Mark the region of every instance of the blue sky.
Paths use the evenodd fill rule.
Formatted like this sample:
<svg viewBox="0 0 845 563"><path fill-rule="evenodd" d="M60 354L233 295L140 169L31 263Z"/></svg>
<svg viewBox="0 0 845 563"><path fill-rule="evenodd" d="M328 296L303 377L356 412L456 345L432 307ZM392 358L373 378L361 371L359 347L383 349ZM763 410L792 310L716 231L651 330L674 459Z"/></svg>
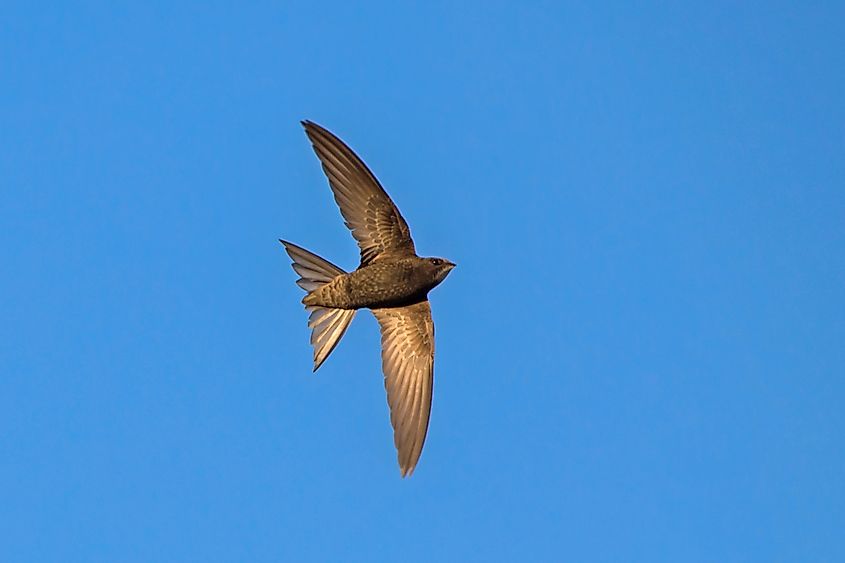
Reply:
<svg viewBox="0 0 845 563"><path fill-rule="evenodd" d="M143 3L83 2L43 6L20 2L0 7L0 226L0 558L4 561L499 561L845 561L845 378L845 132L844 9L834 3L648 3L383 3ZM373 169L408 219L420 254L446 256L460 265L431 296L437 331L436 386L429 439L414 477L399 479L381 377L378 328L371 315L361 314L319 373L312 375L306 316L279 236L296 242L349 269L358 255L298 121L307 117L344 138Z"/></svg>

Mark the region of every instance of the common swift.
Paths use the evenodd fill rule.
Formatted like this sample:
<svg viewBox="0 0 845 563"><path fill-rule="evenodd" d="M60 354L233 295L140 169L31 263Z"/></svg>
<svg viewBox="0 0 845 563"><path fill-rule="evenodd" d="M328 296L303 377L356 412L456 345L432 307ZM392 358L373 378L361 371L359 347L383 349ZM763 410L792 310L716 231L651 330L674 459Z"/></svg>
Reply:
<svg viewBox="0 0 845 563"><path fill-rule="evenodd" d="M456 264L443 258L418 256L406 221L374 175L357 155L335 135L311 121L302 121L304 129L320 161L342 215L360 249L360 264L355 271L347 272L326 260L290 242L280 240L293 262L292 267L300 277L296 283L308 293L301 301L310 314L308 324L312 331L314 372L320 367L341 339L358 309L369 308L380 324L384 381L400 471L403 477L412 474L420 456L428 429L433 387L434 329L428 293L445 279Z"/></svg>

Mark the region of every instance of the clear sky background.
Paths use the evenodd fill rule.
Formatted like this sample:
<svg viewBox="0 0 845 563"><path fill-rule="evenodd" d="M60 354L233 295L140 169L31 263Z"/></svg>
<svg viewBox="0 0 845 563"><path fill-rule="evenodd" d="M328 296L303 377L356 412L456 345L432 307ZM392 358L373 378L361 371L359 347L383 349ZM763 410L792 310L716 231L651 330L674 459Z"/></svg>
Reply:
<svg viewBox="0 0 845 563"><path fill-rule="evenodd" d="M0 13L0 558L4 561L642 561L845 561L845 67L844 8L839 3L663 3L474 3L195 3L4 3ZM349 269L359 258L298 120L320 122L346 140L373 169L406 216L421 254L449 257L460 265L431 296L437 331L435 400L428 441L414 477L400 480L382 383L377 323L360 313L334 354L314 376L300 289L277 238L288 238Z"/></svg>

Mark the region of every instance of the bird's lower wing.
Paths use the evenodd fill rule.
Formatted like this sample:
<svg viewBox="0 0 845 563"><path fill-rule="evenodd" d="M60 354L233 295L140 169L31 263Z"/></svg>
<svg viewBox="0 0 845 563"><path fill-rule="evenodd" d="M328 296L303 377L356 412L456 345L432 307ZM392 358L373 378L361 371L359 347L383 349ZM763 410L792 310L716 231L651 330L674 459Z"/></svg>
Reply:
<svg viewBox="0 0 845 563"><path fill-rule="evenodd" d="M383 372L399 465L403 477L412 473L419 459L426 436L429 422L433 387L434 337L434 328L429 301L425 301L408 306L393 308L373 309L381 328Z"/></svg>

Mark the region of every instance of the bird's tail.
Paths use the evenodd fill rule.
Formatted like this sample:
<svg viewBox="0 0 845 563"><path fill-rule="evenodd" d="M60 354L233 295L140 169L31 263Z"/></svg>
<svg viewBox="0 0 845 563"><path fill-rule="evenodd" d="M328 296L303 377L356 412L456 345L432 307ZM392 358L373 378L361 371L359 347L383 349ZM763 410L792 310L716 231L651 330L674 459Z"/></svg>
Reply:
<svg viewBox="0 0 845 563"><path fill-rule="evenodd" d="M356 311L351 309L339 309L310 305L306 305L306 309L310 314L307 326L312 329L311 343L314 348L314 371L316 371L334 349L344 334L355 315ZM292 261L292 267L300 277L295 283L309 293L331 281L338 276L347 273L338 267L324 259L296 245L280 239Z"/></svg>

